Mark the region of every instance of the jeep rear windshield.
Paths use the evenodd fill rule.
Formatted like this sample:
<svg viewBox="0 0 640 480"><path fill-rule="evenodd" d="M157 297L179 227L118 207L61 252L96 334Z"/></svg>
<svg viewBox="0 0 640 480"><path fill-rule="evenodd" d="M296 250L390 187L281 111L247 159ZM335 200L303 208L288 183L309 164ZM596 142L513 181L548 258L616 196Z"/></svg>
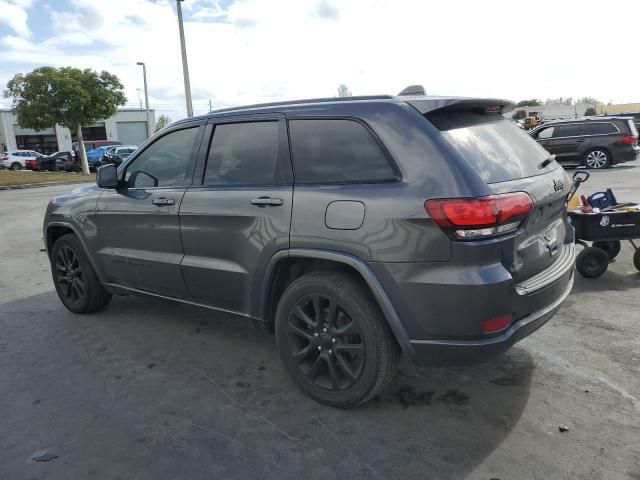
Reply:
<svg viewBox="0 0 640 480"><path fill-rule="evenodd" d="M543 174L560 167L555 161L545 162L551 155L533 140L527 133L499 114L483 114L470 111L439 111L425 114L426 118L441 131L450 144L464 157L486 183L498 183Z"/></svg>

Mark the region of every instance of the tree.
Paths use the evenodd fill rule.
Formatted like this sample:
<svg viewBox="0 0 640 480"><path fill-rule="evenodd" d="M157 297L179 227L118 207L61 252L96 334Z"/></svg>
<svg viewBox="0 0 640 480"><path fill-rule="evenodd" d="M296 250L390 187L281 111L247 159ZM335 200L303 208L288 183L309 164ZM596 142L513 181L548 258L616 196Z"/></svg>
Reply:
<svg viewBox="0 0 640 480"><path fill-rule="evenodd" d="M117 107L126 104L123 86L116 76L105 71L98 73L90 69L82 70L70 67L55 68L51 67L42 67L26 74L17 74L8 83L3 96L12 99L12 109L17 118L18 124L23 128L29 128L40 131L58 124L68 128L76 133L83 173L90 174L82 134L82 125L90 125L99 120L111 117L117 112Z"/></svg>
<svg viewBox="0 0 640 480"><path fill-rule="evenodd" d="M584 116L595 116L597 113L595 108L590 106L585 111Z"/></svg>
<svg viewBox="0 0 640 480"><path fill-rule="evenodd" d="M586 104L592 106L596 106L601 104L602 102L593 97L581 97L583 98L578 98L576 101L577 104Z"/></svg>
<svg viewBox="0 0 640 480"><path fill-rule="evenodd" d="M519 110L518 110L513 114L512 119L517 120L525 119L527 115L525 110L521 109Z"/></svg>
<svg viewBox="0 0 640 480"><path fill-rule="evenodd" d="M156 132L164 128L172 122L172 119L168 116L164 114L161 114L158 119L157 124L156 122L155 132Z"/></svg>
<svg viewBox="0 0 640 480"><path fill-rule="evenodd" d="M537 99L533 98L533 99L519 101L515 106L515 107L532 106L537 106L541 105L541 101Z"/></svg>
<svg viewBox="0 0 640 480"><path fill-rule="evenodd" d="M338 97L348 97L352 96L352 94L346 84L341 84L338 88Z"/></svg>

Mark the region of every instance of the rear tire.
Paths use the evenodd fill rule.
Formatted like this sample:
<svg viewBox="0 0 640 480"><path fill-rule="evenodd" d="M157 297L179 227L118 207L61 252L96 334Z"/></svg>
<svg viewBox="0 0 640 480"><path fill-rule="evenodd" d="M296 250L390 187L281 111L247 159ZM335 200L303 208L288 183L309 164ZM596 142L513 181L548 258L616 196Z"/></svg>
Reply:
<svg viewBox="0 0 640 480"><path fill-rule="evenodd" d="M611 241L599 241L593 242L593 247L597 247L606 252L610 261L614 260L620 252L621 248L621 242L618 240Z"/></svg>
<svg viewBox="0 0 640 480"><path fill-rule="evenodd" d="M609 259L607 252L597 247L587 247L577 256L576 263L576 267L578 271L583 277L590 278L597 278L607 271Z"/></svg>
<svg viewBox="0 0 640 480"><path fill-rule="evenodd" d="M106 306L110 301L112 297L103 287L92 266L78 238L73 234L66 234L57 239L52 248L50 258L52 275L57 294L65 307L74 313L83 314L95 312Z"/></svg>
<svg viewBox="0 0 640 480"><path fill-rule="evenodd" d="M589 151L585 154L584 160L584 164L586 168L593 169L604 169L609 167L611 163L611 156L608 151L600 148L596 148Z"/></svg>
<svg viewBox="0 0 640 480"><path fill-rule="evenodd" d="M17 171L22 169L22 165L18 162L13 162L10 167L11 170Z"/></svg>
<svg viewBox="0 0 640 480"><path fill-rule="evenodd" d="M371 293L357 277L341 273L319 272L306 275L296 280L286 289L277 307L275 326L276 340L280 356L285 368L304 393L319 402L330 406L342 408L352 407L363 403L374 397L384 389L395 376L400 350L387 323Z"/></svg>

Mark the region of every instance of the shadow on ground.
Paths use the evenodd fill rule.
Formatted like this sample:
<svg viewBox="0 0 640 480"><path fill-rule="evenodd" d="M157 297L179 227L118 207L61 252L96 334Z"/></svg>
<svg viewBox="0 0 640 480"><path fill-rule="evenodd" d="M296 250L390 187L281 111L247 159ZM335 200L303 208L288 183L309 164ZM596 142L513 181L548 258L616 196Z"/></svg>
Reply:
<svg viewBox="0 0 640 480"><path fill-rule="evenodd" d="M246 320L180 304L139 297L118 297L102 312L89 316L75 316L64 309L52 291L0 305L0 438L0 478L150 478L192 479L201 478L399 478L464 478L501 443L517 423L527 403L534 364L528 352L516 346L507 356L477 367L442 369L419 368L417 376L399 375L387 391L363 407L346 411L324 407L308 399L292 384L279 363L273 338L254 329ZM29 458L37 451L58 455L48 462L35 462Z"/></svg>

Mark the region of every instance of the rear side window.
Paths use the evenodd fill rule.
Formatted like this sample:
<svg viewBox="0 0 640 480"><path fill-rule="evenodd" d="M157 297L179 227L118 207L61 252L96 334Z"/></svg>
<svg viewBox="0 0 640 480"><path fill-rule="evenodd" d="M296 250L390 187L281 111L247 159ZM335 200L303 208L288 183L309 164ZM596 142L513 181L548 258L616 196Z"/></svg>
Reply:
<svg viewBox="0 0 640 480"><path fill-rule="evenodd" d="M359 183L393 181L398 177L381 146L367 129L357 121L344 119L315 119L313 120L290 120L289 125L296 183Z"/></svg>
<svg viewBox="0 0 640 480"><path fill-rule="evenodd" d="M265 121L261 122L235 123L231 124L219 124L215 128L205 170L204 185L268 185L281 182L277 181L277 174L278 160L280 155L279 126L277 121Z"/></svg>
<svg viewBox="0 0 640 480"><path fill-rule="evenodd" d="M612 134L619 133L618 129L611 123L591 123L590 126L591 134L595 135L602 134L600 135L608 134Z"/></svg>
<svg viewBox="0 0 640 480"><path fill-rule="evenodd" d="M496 183L534 176L559 168L557 162L553 161L543 168L539 167L551 155L524 131L502 116L494 114L483 114L466 111L451 112L435 112L427 114L426 118L439 129L452 146L464 157L486 183Z"/></svg>

